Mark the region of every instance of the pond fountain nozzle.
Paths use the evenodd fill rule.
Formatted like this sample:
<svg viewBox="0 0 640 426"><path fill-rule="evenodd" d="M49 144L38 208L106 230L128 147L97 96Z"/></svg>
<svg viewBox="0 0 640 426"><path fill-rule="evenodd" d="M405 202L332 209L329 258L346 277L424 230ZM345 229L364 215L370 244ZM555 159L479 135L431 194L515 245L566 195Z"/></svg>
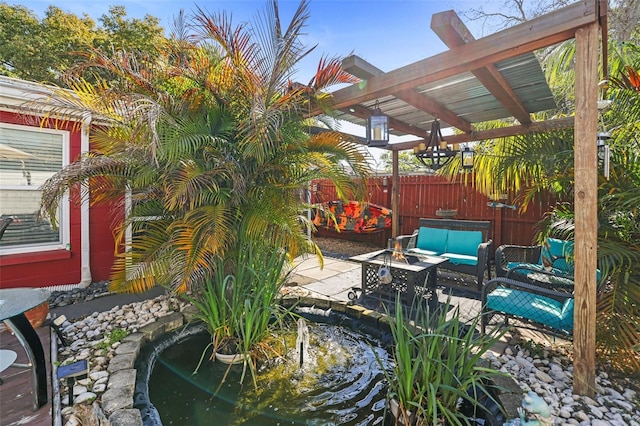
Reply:
<svg viewBox="0 0 640 426"><path fill-rule="evenodd" d="M305 359L308 359L309 335L309 331L306 322L304 318L299 318L297 322L297 327L298 331L297 335L296 344L297 359L299 363L299 367L302 368L304 363Z"/></svg>

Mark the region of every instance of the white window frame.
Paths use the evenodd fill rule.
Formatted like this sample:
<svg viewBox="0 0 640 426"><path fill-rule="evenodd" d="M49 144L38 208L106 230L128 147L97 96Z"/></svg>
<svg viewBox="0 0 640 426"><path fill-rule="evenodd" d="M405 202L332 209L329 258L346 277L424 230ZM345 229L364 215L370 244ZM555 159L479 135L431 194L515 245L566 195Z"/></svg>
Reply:
<svg viewBox="0 0 640 426"><path fill-rule="evenodd" d="M0 255L21 254L40 252L63 249L70 249L70 211L68 195L66 193L60 201L59 212L59 235L60 241L55 243L37 243L25 244L8 247L0 247ZM0 123L0 127L2 128L39 133L62 135L62 168L69 164L70 152L70 133L69 131L30 126L21 125L9 123ZM0 190L40 191L38 186L3 185L0 180Z"/></svg>

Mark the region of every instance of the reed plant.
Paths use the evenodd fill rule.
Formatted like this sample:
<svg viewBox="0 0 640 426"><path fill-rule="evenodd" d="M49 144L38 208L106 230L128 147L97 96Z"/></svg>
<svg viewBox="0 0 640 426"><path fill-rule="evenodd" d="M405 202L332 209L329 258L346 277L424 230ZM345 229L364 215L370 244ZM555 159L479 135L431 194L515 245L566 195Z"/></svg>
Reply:
<svg viewBox="0 0 640 426"><path fill-rule="evenodd" d="M486 352L497 343L504 332L497 331L487 335L480 334L476 331L480 318L474 318L467 326L461 322L458 308L452 308L449 301L433 313L420 301L413 303L410 310L413 320L408 319L399 296L395 307L395 318L390 322L394 343L393 351L395 364L393 372L386 375L389 382L389 398L397 404L396 417L398 423L406 425L457 425L470 424L469 419L486 410L485 403L498 404L488 386L492 378L504 374L487 366L480 360ZM459 409L464 405L473 409L472 413L463 412Z"/></svg>
<svg viewBox="0 0 640 426"><path fill-rule="evenodd" d="M286 251L263 246L260 241L253 240L241 243L233 256L216 259L212 273L199 288L198 292L188 298L198 311L195 317L205 323L212 340L206 350L212 347L214 355L216 352L244 354L243 381L247 370L251 373L255 385L257 364L261 360L280 353L269 342L273 329L283 324L284 318L289 312L276 303L280 290L289 275L285 268L287 257Z"/></svg>

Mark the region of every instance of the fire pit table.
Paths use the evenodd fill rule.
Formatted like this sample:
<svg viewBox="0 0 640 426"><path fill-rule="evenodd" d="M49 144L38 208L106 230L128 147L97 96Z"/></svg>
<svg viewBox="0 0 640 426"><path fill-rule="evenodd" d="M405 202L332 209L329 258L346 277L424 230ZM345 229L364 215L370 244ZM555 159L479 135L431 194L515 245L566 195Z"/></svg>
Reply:
<svg viewBox="0 0 640 426"><path fill-rule="evenodd" d="M424 297L437 304L436 286L437 266L448 259L434 256L417 256L388 249L384 249L351 257L350 260L362 263L361 291L364 296L374 294L388 298L395 298L398 294L404 303L412 303L416 297ZM391 276L390 282L386 283L380 279L380 268L388 268Z"/></svg>

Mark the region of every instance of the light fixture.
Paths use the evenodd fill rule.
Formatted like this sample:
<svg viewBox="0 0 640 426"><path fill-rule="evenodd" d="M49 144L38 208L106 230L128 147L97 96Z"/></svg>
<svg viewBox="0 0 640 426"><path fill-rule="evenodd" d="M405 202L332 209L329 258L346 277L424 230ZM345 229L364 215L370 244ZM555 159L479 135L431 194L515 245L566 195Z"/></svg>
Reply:
<svg viewBox="0 0 640 426"><path fill-rule="evenodd" d="M608 141L611 137L611 132L607 130L604 120L604 113L611 107L612 101L608 99L597 100L597 108L600 119L600 124L603 130L597 132L597 141L596 139L599 162L603 162L603 174L608 181L610 177L610 157L611 159L610 147ZM609 81L606 79L599 82L598 86L602 91L604 96L609 86Z"/></svg>
<svg viewBox="0 0 640 426"><path fill-rule="evenodd" d="M603 164L603 174L608 181L610 177L610 147L608 141L611 137L611 133L607 131L603 132L597 132L597 140L598 158Z"/></svg>
<svg viewBox="0 0 640 426"><path fill-rule="evenodd" d="M367 121L366 135L367 145L373 147L385 146L389 143L388 120L388 116L381 112L378 101L376 101L372 115L370 115Z"/></svg>
<svg viewBox="0 0 640 426"><path fill-rule="evenodd" d="M474 150L467 146L461 151L462 161L462 168L465 170L472 170L474 166Z"/></svg>
<svg viewBox="0 0 640 426"><path fill-rule="evenodd" d="M428 143L429 144L421 143L414 148L414 154L428 169L437 170L446 165L456 155L460 152L457 148L457 144L451 146L446 143L443 138L440 129L440 124L437 118L432 122ZM472 168L473 160L473 151L469 150L467 160Z"/></svg>

